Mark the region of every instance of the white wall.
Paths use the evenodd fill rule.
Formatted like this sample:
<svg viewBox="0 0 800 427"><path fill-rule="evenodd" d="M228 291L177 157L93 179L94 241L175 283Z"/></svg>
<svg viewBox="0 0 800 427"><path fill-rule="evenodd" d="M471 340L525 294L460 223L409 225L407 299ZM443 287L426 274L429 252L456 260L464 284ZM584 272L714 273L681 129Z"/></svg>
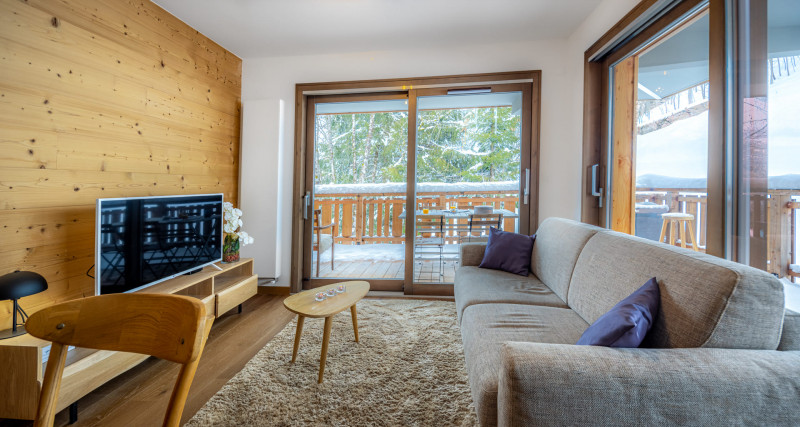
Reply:
<svg viewBox="0 0 800 427"><path fill-rule="evenodd" d="M430 76L528 70L542 70L541 154L539 199L540 219L555 216L580 219L583 51L630 9L626 4L636 4L634 0L607 0L600 6L612 9L591 15L570 39L466 46L423 50L404 50L266 58L244 58L243 63L242 102L254 99L282 99L285 103L281 149L279 155L281 170L281 182L264 182L263 185L281 185L279 205L282 215L280 229L284 230L280 244L284 255L280 269L283 273L277 284L289 284L291 202L293 179L294 97L295 84L303 83ZM242 182L257 175L257 169L242 165ZM272 165L271 159L263 159L264 165Z"/></svg>
<svg viewBox="0 0 800 427"><path fill-rule="evenodd" d="M281 226L283 213L278 204L284 189L281 166L277 160L282 152L281 142L283 138L285 102L281 99L250 99L242 102L242 119L240 161L241 170L248 172L240 175L239 195L240 207L244 212L242 229L254 236L254 244L243 247L241 251L243 257L251 257L258 261L254 263L255 272L261 278L275 278L281 275L282 252L281 241L290 233L283 233Z"/></svg>

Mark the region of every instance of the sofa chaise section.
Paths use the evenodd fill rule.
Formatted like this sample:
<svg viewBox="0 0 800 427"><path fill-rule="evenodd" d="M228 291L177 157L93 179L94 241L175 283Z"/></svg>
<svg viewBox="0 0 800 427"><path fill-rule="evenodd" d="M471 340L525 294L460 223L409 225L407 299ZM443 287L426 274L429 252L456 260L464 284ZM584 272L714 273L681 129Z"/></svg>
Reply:
<svg viewBox="0 0 800 427"><path fill-rule="evenodd" d="M486 425L484 420L496 420L498 416L498 369L501 364L501 354L502 344L506 342L528 342L574 344L589 325L571 309L563 308L514 304L475 304L467 310L463 319L461 328L466 362L468 369L470 386L477 414L483 425Z"/></svg>
<svg viewBox="0 0 800 427"><path fill-rule="evenodd" d="M657 425L667 423L792 424L788 414L800 412L800 315L784 309L783 285L777 279L762 271L718 258L566 220L547 219L539 228L532 257L534 273L518 279L549 289L567 307L548 305L550 295L524 298L519 290L499 290L515 284L505 273L468 266L458 269L454 287L471 390L481 426L577 425L590 424ZM616 349L573 345L590 324L652 277L658 278L662 306L641 349ZM476 260L481 248L465 249ZM500 302L515 297L513 303Z"/></svg>

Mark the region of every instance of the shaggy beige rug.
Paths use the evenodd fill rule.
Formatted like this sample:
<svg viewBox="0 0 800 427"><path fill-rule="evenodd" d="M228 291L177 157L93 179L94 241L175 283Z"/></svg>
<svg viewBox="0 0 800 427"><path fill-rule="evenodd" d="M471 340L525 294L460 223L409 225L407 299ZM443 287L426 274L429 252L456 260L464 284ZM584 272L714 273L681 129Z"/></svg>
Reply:
<svg viewBox="0 0 800 427"><path fill-rule="evenodd" d="M291 425L342 426L475 426L477 421L469 390L454 302L409 300L363 300L358 305L360 343L355 343L349 310L334 316L323 384L317 384L318 366L323 330L323 319L306 319L296 363L290 364L296 321L292 321L277 335L190 420L188 426L287 426Z"/></svg>

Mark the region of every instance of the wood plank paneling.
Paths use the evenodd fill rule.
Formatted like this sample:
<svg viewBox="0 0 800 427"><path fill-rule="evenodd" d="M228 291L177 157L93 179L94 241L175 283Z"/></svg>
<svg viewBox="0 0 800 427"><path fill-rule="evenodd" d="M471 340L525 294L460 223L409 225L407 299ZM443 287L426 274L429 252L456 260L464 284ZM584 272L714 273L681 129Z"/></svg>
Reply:
<svg viewBox="0 0 800 427"><path fill-rule="evenodd" d="M637 57L633 56L623 61L614 67L614 94L613 104L614 112L612 141L613 145L612 180L612 216L611 229L630 234L634 234L635 180L635 131L635 115L637 76L638 68Z"/></svg>
<svg viewBox="0 0 800 427"><path fill-rule="evenodd" d="M151 2L68 0L0 0L0 240L0 275L16 270L37 271L49 281L49 291L20 301L29 314L52 303L94 294L93 280L84 274L93 264L96 198L223 192L226 199L237 203L241 82L241 60ZM9 324L11 304L0 303L0 325Z"/></svg>

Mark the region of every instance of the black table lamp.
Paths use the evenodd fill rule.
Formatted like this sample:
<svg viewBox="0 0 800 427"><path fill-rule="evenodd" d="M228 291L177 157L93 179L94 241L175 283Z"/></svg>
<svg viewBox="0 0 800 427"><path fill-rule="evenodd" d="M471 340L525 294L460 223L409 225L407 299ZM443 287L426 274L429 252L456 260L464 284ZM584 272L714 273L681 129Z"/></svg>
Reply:
<svg viewBox="0 0 800 427"><path fill-rule="evenodd" d="M5 339L24 334L26 333L24 324L28 316L23 309L19 306L18 299L44 291L48 288L47 281L40 275L36 273L27 271L17 271L0 277L0 301L5 300L13 300L12 323L12 328L6 330L0 331L0 339ZM17 313L19 313L22 321L18 326L17 322Z"/></svg>

